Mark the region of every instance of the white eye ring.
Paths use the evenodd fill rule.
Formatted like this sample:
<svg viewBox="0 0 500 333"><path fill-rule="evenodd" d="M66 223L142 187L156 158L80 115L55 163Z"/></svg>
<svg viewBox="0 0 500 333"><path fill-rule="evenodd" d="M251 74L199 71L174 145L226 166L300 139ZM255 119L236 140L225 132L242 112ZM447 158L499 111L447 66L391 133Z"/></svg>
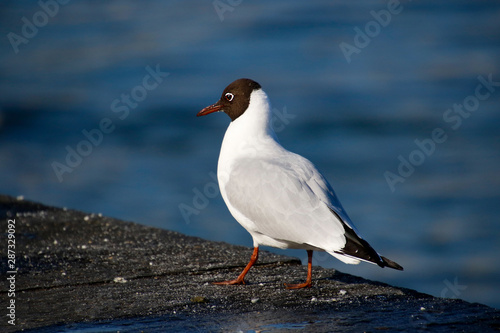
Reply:
<svg viewBox="0 0 500 333"><path fill-rule="evenodd" d="M234 98L234 95L231 93L226 93L225 96L226 99L231 102Z"/></svg>

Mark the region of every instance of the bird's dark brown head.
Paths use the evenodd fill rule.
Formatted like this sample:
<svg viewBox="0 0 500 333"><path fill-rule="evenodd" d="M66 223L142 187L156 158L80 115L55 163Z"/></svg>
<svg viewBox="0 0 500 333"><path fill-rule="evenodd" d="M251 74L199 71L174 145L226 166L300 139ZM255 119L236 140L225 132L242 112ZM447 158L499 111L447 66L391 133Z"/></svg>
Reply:
<svg viewBox="0 0 500 333"><path fill-rule="evenodd" d="M249 105L251 93L256 90L261 89L260 84L250 79L241 78L228 85L224 90L220 99L214 104L204 108L196 116L203 116L215 112L221 111L226 113L231 119L233 121L243 114L247 109Z"/></svg>

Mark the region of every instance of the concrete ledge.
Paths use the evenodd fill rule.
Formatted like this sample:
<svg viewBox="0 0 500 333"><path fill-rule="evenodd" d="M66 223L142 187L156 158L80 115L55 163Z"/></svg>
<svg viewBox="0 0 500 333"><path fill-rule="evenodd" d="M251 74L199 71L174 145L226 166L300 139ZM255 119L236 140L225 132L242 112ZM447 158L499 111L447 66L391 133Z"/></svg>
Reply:
<svg viewBox="0 0 500 333"><path fill-rule="evenodd" d="M0 214L4 231L9 219L15 219L16 259L17 272L15 283L16 326L9 325L6 306L11 298L4 287L1 291L2 312L0 331L33 330L40 332L50 332L56 329L98 331L105 328L122 331L189 331L286 330L299 329L316 332L393 330L480 331L497 331L500 327L500 311L480 304L472 304L461 300L443 299L409 290L367 280L330 269L313 267L313 288L291 291L283 288L283 282L303 281L306 271L299 260L262 251L258 264L249 272L246 286L215 286L209 282L236 277L247 263L252 250L248 248L210 241L177 233L72 210L65 210L0 195ZM9 271L7 264L7 234L2 232L1 268L3 273Z"/></svg>

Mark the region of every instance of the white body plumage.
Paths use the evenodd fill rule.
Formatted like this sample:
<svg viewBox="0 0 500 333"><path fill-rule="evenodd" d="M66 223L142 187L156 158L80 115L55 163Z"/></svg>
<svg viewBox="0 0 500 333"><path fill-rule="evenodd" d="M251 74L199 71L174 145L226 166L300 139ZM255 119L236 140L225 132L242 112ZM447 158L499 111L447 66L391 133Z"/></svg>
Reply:
<svg viewBox="0 0 500 333"><path fill-rule="evenodd" d="M254 247L262 245L275 247L325 251L342 261L351 264L358 264L360 259L339 252L346 246L345 226L356 233L355 228L329 184L313 164L301 156L288 151L281 146L271 126L271 107L266 93L260 89L251 92L249 105L245 112L230 124L225 134L220 153L217 173L221 194L232 215L253 237Z"/></svg>

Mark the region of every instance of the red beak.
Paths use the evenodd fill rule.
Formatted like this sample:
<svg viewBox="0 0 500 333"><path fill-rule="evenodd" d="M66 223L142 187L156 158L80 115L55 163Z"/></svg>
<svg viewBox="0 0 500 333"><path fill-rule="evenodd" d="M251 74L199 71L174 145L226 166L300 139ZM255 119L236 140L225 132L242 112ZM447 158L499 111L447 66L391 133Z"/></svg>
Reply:
<svg viewBox="0 0 500 333"><path fill-rule="evenodd" d="M220 102L218 102L214 104L206 107L199 112L198 111L197 117L207 115L211 113L217 112L221 111L222 107L223 106L218 103Z"/></svg>

